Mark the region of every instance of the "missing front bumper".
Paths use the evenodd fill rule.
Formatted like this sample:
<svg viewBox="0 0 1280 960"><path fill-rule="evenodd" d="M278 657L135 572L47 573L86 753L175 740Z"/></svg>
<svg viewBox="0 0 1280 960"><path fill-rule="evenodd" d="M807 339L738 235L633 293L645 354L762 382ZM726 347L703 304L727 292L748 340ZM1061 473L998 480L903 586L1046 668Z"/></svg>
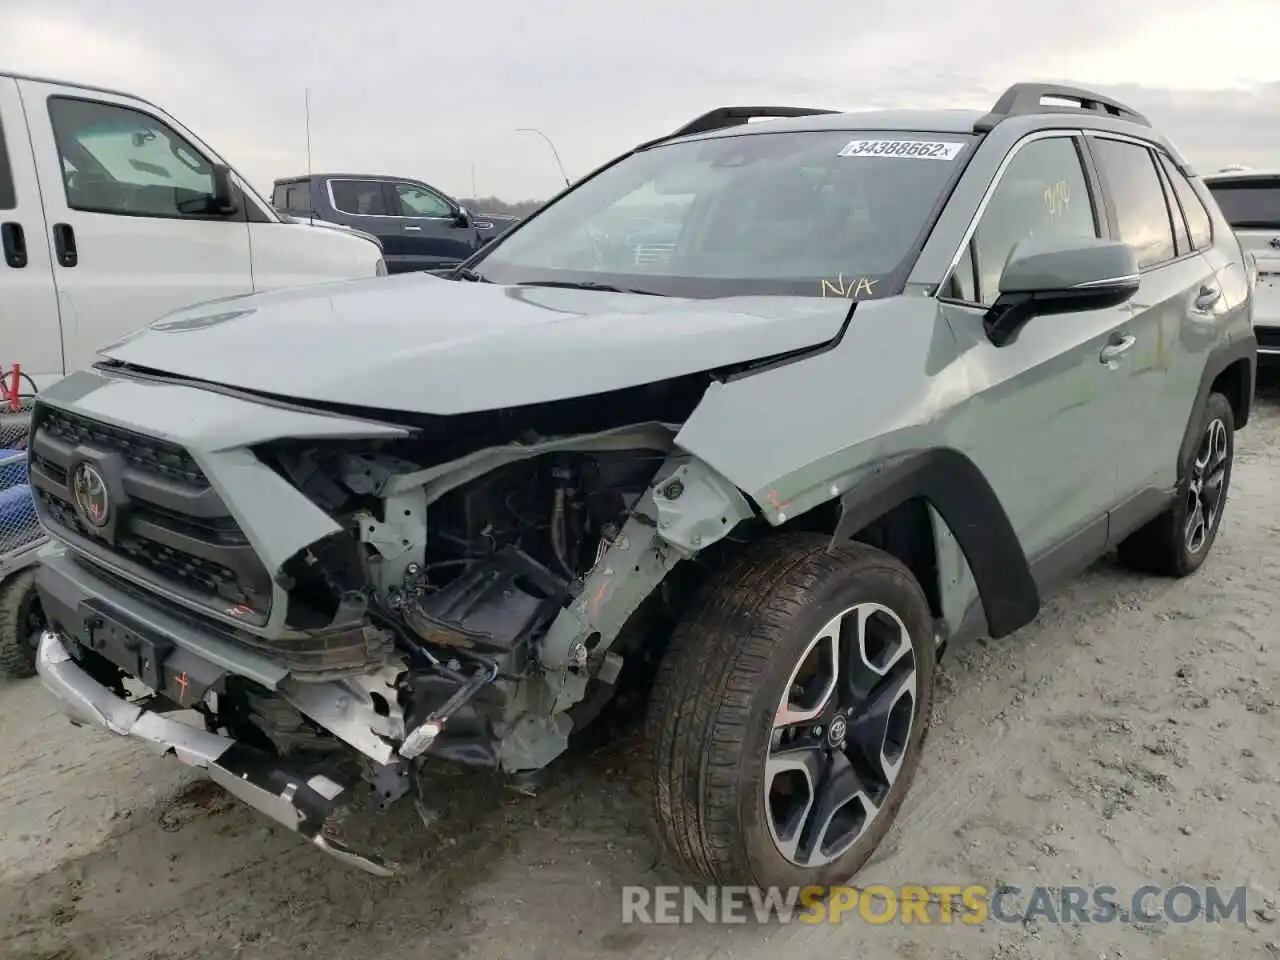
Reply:
<svg viewBox="0 0 1280 960"><path fill-rule="evenodd" d="M173 753L182 763L205 770L211 779L237 798L349 865L378 876L391 876L395 867L379 857L357 853L324 830L336 810L345 788L321 774L305 778L278 765L269 755L222 736L168 718L122 698L97 682L74 660L58 632L45 631L40 638L36 665L42 683L58 700L64 712L77 724L96 726L108 732L138 740L161 754Z"/></svg>

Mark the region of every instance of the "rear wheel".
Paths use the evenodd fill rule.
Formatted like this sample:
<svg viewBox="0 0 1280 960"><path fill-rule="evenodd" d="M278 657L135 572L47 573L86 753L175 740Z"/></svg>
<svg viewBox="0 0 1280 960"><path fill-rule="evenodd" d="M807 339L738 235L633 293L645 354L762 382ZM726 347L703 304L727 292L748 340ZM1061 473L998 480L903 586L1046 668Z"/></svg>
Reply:
<svg viewBox="0 0 1280 960"><path fill-rule="evenodd" d="M931 703L935 655L931 613L919 584L902 564L885 553L857 543L829 551L829 537L801 534L772 537L741 555L711 583L674 635L656 681L647 730L654 789L655 816L662 845L691 873L721 884L793 885L838 883L849 879L865 864L893 822L918 765Z"/></svg>
<svg viewBox="0 0 1280 960"><path fill-rule="evenodd" d="M1221 393L1210 393L1198 430L1199 441L1183 471L1176 500L1166 512L1135 532L1120 545L1118 552L1121 561L1135 570L1162 576L1183 577L1196 571L1210 552L1217 535L1226 502L1234 458L1234 418L1230 402Z"/></svg>
<svg viewBox="0 0 1280 960"><path fill-rule="evenodd" d="M35 658L40 634L45 627L45 621L35 586L35 568L18 573L0 585L0 674L11 679L27 678L35 674Z"/></svg>

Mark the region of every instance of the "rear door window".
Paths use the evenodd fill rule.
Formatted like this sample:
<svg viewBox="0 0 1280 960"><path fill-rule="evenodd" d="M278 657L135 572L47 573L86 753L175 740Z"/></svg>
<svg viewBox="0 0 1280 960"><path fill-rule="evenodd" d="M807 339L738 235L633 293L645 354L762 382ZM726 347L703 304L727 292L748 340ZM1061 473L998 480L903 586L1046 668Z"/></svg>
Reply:
<svg viewBox="0 0 1280 960"><path fill-rule="evenodd" d="M390 216L382 181L368 180L342 180L336 179L329 182L330 196L335 209L343 213L366 216Z"/></svg>
<svg viewBox="0 0 1280 960"><path fill-rule="evenodd" d="M16 208L16 191L9 159L2 120L0 120L0 210L9 210Z"/></svg>
<svg viewBox="0 0 1280 960"><path fill-rule="evenodd" d="M1166 202L1169 208L1175 236L1175 250L1177 257L1186 256L1194 251L1187 223L1171 182L1168 175L1168 171L1158 158L1157 162L1160 180L1166 196Z"/></svg>
<svg viewBox="0 0 1280 960"><path fill-rule="evenodd" d="M1219 180L1207 181L1208 186L1227 220L1234 229L1267 229L1280 230L1280 177L1253 177L1230 180Z"/></svg>

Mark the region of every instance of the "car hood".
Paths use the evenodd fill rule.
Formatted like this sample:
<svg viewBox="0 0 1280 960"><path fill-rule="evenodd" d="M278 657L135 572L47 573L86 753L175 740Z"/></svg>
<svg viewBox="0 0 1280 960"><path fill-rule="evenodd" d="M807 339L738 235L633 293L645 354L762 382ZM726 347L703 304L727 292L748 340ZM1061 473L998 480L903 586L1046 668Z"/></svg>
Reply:
<svg viewBox="0 0 1280 960"><path fill-rule="evenodd" d="M395 276L324 284L223 299L174 312L102 349L102 356L150 370L301 400L434 414L474 412L598 394L820 345L837 336L852 305L846 300L803 297L753 297L695 300L567 289L507 286L446 280L417 272Z"/></svg>

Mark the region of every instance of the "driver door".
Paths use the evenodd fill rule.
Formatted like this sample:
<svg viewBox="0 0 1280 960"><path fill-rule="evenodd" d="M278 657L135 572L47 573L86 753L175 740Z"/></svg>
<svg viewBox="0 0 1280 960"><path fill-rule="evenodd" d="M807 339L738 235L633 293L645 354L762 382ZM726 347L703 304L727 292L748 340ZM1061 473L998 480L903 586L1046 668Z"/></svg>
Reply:
<svg viewBox="0 0 1280 960"><path fill-rule="evenodd" d="M49 230L46 239L53 261L54 279L63 325L67 373L91 364L99 348L170 311L205 300L253 292L253 283L248 224L243 210L228 217L192 212L189 198L213 191L211 164L220 161L213 152L158 109L123 96L20 79L20 94L28 121Z"/></svg>
<svg viewBox="0 0 1280 960"><path fill-rule="evenodd" d="M1016 243L1029 237L1102 237L1105 224L1074 138L1065 134L1024 140L1008 164L944 293L944 311L957 338L973 396L956 417L957 445L977 464L1003 505L1042 588L1069 577L1105 550L1108 514L1117 501L1117 459L1131 454L1125 448L1131 439L1121 426L1132 412L1123 409L1132 357L1123 353L1132 313L1130 305L1034 317L1005 346L993 346L982 328L983 315L999 294L999 278Z"/></svg>
<svg viewBox="0 0 1280 960"><path fill-rule="evenodd" d="M414 250L424 269L436 271L454 267L479 247L477 230L469 223L460 222L457 208L446 198L421 184L400 181L393 184L391 192L392 214L399 219L399 230L403 233L405 245Z"/></svg>

